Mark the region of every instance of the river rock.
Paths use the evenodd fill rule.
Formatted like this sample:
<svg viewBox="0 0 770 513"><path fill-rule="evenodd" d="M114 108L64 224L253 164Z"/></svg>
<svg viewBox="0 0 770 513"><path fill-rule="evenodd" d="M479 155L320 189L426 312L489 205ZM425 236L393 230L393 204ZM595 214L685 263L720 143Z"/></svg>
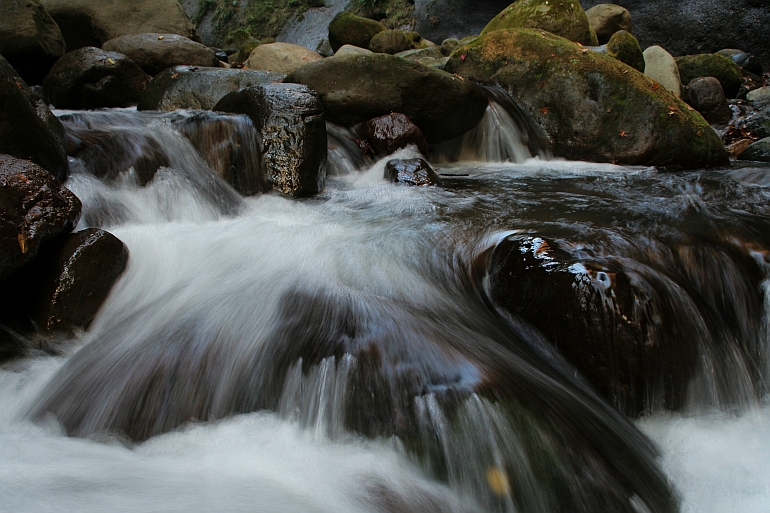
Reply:
<svg viewBox="0 0 770 513"><path fill-rule="evenodd" d="M427 41L422 39L419 33L400 30L385 30L375 35L371 40L369 45L369 49L376 53L396 54L400 52L417 49L427 48L432 45Z"/></svg>
<svg viewBox="0 0 770 513"><path fill-rule="evenodd" d="M748 133L755 137L762 138L770 137L770 102L757 105L755 101L755 108L749 111L748 115L735 126L740 130Z"/></svg>
<svg viewBox="0 0 770 513"><path fill-rule="evenodd" d="M701 77L692 80L687 87L687 100L690 105L703 115L704 118L710 123L715 123L724 124L728 123L732 115L732 112L728 105L725 94L719 81L713 77Z"/></svg>
<svg viewBox="0 0 770 513"><path fill-rule="evenodd" d="M268 71L181 66L176 66L167 69L152 79L139 101L138 110L155 110L170 111L180 109L200 109L211 110L227 93L255 85L261 85L280 81L285 75Z"/></svg>
<svg viewBox="0 0 770 513"><path fill-rule="evenodd" d="M0 152L31 160L44 168L62 183L66 180L69 170L69 165L66 153L66 136L62 124L51 112L45 102L26 85L24 81L5 59L0 55Z"/></svg>
<svg viewBox="0 0 770 513"><path fill-rule="evenodd" d="M553 241L534 236L519 237L513 236L506 239L495 248L491 257L489 276L491 298L495 305L532 325L543 334L550 344L583 375L604 398L624 413L635 416L653 406L646 402L660 396L667 409L684 407L689 381L693 375L698 355L697 341L678 324L676 315L666 297L645 283L637 284L619 267L615 269L603 264L573 258Z"/></svg>
<svg viewBox="0 0 770 513"><path fill-rule="evenodd" d="M44 330L52 331L56 330L69 331L77 329L86 329L94 318L113 286L125 269L128 261L128 250L124 244L112 234L99 229L88 229L68 236L61 247L47 259L51 261L44 270L46 278L44 287L39 297L33 314L37 325Z"/></svg>
<svg viewBox="0 0 770 513"><path fill-rule="evenodd" d="M428 144L419 128L403 114L397 113L393 113L378 117L364 122L356 128L357 135L366 140L375 153L381 156L389 155L401 148L411 145L416 146L423 154L427 156Z"/></svg>
<svg viewBox="0 0 770 513"><path fill-rule="evenodd" d="M669 165L694 168L725 164L727 159L726 151L720 140L704 119L687 105L648 77L609 56L587 50L548 32L528 29L494 31L455 51L446 66L447 71L480 81L497 83L509 90L520 105L549 138L555 155L569 159L628 164Z"/></svg>
<svg viewBox="0 0 770 513"><path fill-rule="evenodd" d="M183 36L172 34L146 33L144 34L130 34L107 41L102 46L102 50L121 53L135 62L147 73L154 76L169 67L177 65L204 66L213 66L217 60L214 50Z"/></svg>
<svg viewBox="0 0 770 513"><path fill-rule="evenodd" d="M678 67L675 58L660 46L652 46L643 51L644 62L645 60L644 74L651 78L678 97L681 97L682 89L682 85Z"/></svg>
<svg viewBox="0 0 770 513"><path fill-rule="evenodd" d="M88 46L99 47L105 42L123 35L148 33L175 34L197 40L195 28L177 0L42 0L43 5L60 27L69 51Z"/></svg>
<svg viewBox="0 0 770 513"><path fill-rule="evenodd" d="M341 47L333 56L356 55L367 55L375 53L368 49L346 44Z"/></svg>
<svg viewBox="0 0 770 513"><path fill-rule="evenodd" d="M758 103L762 103L766 101L770 100L770 87L768 86L755 89L747 93L746 99L752 102Z"/></svg>
<svg viewBox="0 0 770 513"><path fill-rule="evenodd" d="M729 58L743 70L758 75L762 75L763 71L762 65L757 58L753 55L738 49L723 49L715 53Z"/></svg>
<svg viewBox="0 0 770 513"><path fill-rule="evenodd" d="M599 4L585 11L590 27L596 34L599 43L604 44L608 42L614 33L622 30L632 34L632 22L631 13L624 7L614 4Z"/></svg>
<svg viewBox="0 0 770 513"><path fill-rule="evenodd" d="M484 35L496 30L522 28L541 29L578 43L585 45L594 46L598 45L597 37L589 25L587 17L580 3L573 0L527 0L512 3L487 24L480 34Z"/></svg>
<svg viewBox="0 0 770 513"><path fill-rule="evenodd" d="M394 55L396 56L419 64L437 69L442 69L448 60L448 57L442 56L439 46L434 46L426 48L405 51Z"/></svg>
<svg viewBox="0 0 770 513"><path fill-rule="evenodd" d="M742 80L742 74L740 68L730 59L722 55L714 54L702 54L698 55L691 55L675 58L677 64L682 83L687 84L695 78L704 77L714 77L718 79L725 93L728 98L735 98L741 86Z"/></svg>
<svg viewBox="0 0 770 513"><path fill-rule="evenodd" d="M7 0L0 3L0 52L24 79L27 84L40 84L56 60L65 53L65 41L58 26L38 0Z"/></svg>
<svg viewBox="0 0 770 513"><path fill-rule="evenodd" d="M765 162L770 163L770 137L766 137L759 140L750 145L747 149L740 153L739 159L742 160Z"/></svg>
<svg viewBox="0 0 770 513"><path fill-rule="evenodd" d="M7 155L0 154L0 280L4 279L35 256L43 246L72 230L80 219L81 204L78 198L57 181L51 174L36 164Z"/></svg>
<svg viewBox="0 0 770 513"><path fill-rule="evenodd" d="M461 45L461 42L456 38L447 38L442 41L440 47L440 51L443 56L448 57L455 49Z"/></svg>
<svg viewBox="0 0 770 513"><path fill-rule="evenodd" d="M44 80L43 85L45 94L57 108L86 109L109 107L127 107L136 104L151 78L135 63L124 55L114 52L108 52L92 47L84 47L66 54L56 63Z"/></svg>
<svg viewBox="0 0 770 513"><path fill-rule="evenodd" d="M245 61L244 66L249 69L270 71L276 73L287 74L304 65L322 59L322 56L302 46L288 43L276 42L277 43L263 44L258 46L250 53L249 58Z"/></svg>
<svg viewBox="0 0 770 513"><path fill-rule="evenodd" d="M639 44L635 37L625 30L618 30L610 38L606 46L607 54L632 67L641 72L645 72L645 61L643 53Z"/></svg>
<svg viewBox="0 0 770 513"><path fill-rule="evenodd" d="M335 52L344 45L348 44L364 48L368 48L371 40L377 33L387 30L384 25L376 21L360 17L346 11L342 11L333 18L329 25L329 42L332 48Z"/></svg>
<svg viewBox="0 0 770 513"><path fill-rule="evenodd" d="M213 110L246 114L250 117L261 136L266 181L271 188L286 196L297 197L311 196L323 190L326 175L327 139L325 120L322 104L316 92L301 84L269 84L262 86L250 87L227 95L215 106Z"/></svg>
<svg viewBox="0 0 770 513"><path fill-rule="evenodd" d="M336 56L304 66L286 77L283 81L301 83L318 92L323 103L327 119L334 123L348 126L393 112L405 113L421 130L430 144L454 138L475 126L484 114L488 101L481 88L470 81L393 56L382 54Z"/></svg>
<svg viewBox="0 0 770 513"><path fill-rule="evenodd" d="M441 183L438 176L425 159L417 158L415 159L395 159L387 162L384 173L384 178L392 182L404 183L408 185L419 186L437 185Z"/></svg>

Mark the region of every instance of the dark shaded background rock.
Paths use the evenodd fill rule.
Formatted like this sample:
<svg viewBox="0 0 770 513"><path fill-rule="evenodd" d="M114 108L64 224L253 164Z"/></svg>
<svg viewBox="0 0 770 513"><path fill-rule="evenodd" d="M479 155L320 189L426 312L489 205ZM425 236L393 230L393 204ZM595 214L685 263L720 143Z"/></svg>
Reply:
<svg viewBox="0 0 770 513"><path fill-rule="evenodd" d="M756 55L765 69L770 69L770 47L767 43L767 28L770 24L770 10L767 2L754 2L743 0L618 0L613 2L627 8L632 16L634 34L643 48L654 45L660 45L675 56L716 52L725 48L737 48ZM582 0L583 7L587 9L595 5L607 2L600 0Z"/></svg>
<svg viewBox="0 0 770 513"><path fill-rule="evenodd" d="M176 66L166 70L153 78L139 101L138 110L157 110L170 111L180 109L211 109L228 93L247 87L280 81L285 75L259 70L250 70L183 66Z"/></svg>
<svg viewBox="0 0 770 513"><path fill-rule="evenodd" d="M217 61L215 51L186 37L172 34L146 33L144 34L130 34L107 41L102 46L102 50L121 53L129 58L137 64L147 73L154 76L169 67L177 65L204 66L209 67L215 65Z"/></svg>
<svg viewBox="0 0 770 513"><path fill-rule="evenodd" d="M43 82L44 93L57 108L85 109L108 107L126 107L136 104L151 78L139 66L124 55L114 52L108 52L92 47L84 47L66 54L57 62Z"/></svg>
<svg viewBox="0 0 770 513"><path fill-rule="evenodd" d="M252 120L260 133L263 147L263 163L266 183L273 189L286 196L299 197L309 196L320 192L324 187L326 175L327 143L325 119L322 104L316 92L301 84L270 84L250 87L227 95L213 108L218 111L247 114Z"/></svg>
<svg viewBox="0 0 770 513"><path fill-rule="evenodd" d="M596 34L599 44L604 44L608 42L614 33L622 30L633 34L632 25L632 18L630 12L625 8L615 4L608 4L599 4L585 11L590 25Z"/></svg>
<svg viewBox="0 0 770 513"><path fill-rule="evenodd" d="M41 166L62 183L68 175L69 165L66 154L66 136L62 124L51 112L46 104L39 96L29 89L22 79L4 58L0 57L0 152L13 155L23 159L29 159Z"/></svg>
<svg viewBox="0 0 770 513"><path fill-rule="evenodd" d="M42 4L59 26L66 42L68 52L86 46L100 47L106 41L128 34L155 33L171 33L195 39L197 35L193 25L177 0L42 0Z"/></svg>
<svg viewBox="0 0 770 513"><path fill-rule="evenodd" d="M78 198L57 181L52 175L36 164L6 155L0 155L0 280L4 279L35 256L44 245L61 236L70 232L78 222L81 210L81 204Z"/></svg>
<svg viewBox="0 0 770 513"><path fill-rule="evenodd" d="M398 113L394 113L371 119L356 127L356 132L358 136L366 140L369 145L377 155L384 156L389 155L401 148L411 145L416 146L423 155L427 155L428 144L419 127L412 123L406 115Z"/></svg>
<svg viewBox="0 0 770 513"><path fill-rule="evenodd" d="M713 123L726 124L730 119L732 114L720 82L715 77L702 77L694 79L688 84L686 94L688 103L699 112L700 112L709 123Z"/></svg>
<svg viewBox="0 0 770 513"><path fill-rule="evenodd" d="M731 59L719 54L702 54L698 55L689 55L675 58L677 64L682 84L689 84L693 79L703 77L714 77L718 79L727 98L735 98L741 86L742 80L742 74L740 68Z"/></svg>
<svg viewBox="0 0 770 513"><path fill-rule="evenodd" d="M715 53L729 58L743 70L760 76L763 72L762 66L756 56L738 49L722 49Z"/></svg>
<svg viewBox="0 0 770 513"><path fill-rule="evenodd" d="M335 52L341 47L347 44L364 48L368 48L371 40L377 33L387 30L385 26L376 21L360 17L346 11L342 11L333 18L329 25L329 42L332 48Z"/></svg>
<svg viewBox="0 0 770 513"><path fill-rule="evenodd" d="M404 183L410 185L419 186L436 185L440 183L439 177L431 167L428 162L423 159L418 158L416 159L395 159L387 162L384 173L384 178L392 182Z"/></svg>
<svg viewBox="0 0 770 513"><path fill-rule="evenodd" d="M40 84L57 59L65 53L65 42L58 25L42 6L39 0L4 0L0 5L0 52L19 73L28 84Z"/></svg>
<svg viewBox="0 0 770 513"><path fill-rule="evenodd" d="M744 160L764 162L770 162L770 137L766 137L753 143L739 155L739 160Z"/></svg>
<svg viewBox="0 0 770 513"><path fill-rule="evenodd" d="M416 21L415 28L424 38L434 41L442 41L448 38L455 38L460 39L467 36L478 35L494 17L511 4L511 0L414 0Z"/></svg>
<svg viewBox="0 0 770 513"><path fill-rule="evenodd" d="M399 112L408 116L422 131L430 144L454 138L475 126L484 114L488 101L482 90L472 82L447 73L385 54L336 56L304 66L286 77L283 81L303 84L320 93L327 119L332 122L348 126L393 112Z"/></svg>

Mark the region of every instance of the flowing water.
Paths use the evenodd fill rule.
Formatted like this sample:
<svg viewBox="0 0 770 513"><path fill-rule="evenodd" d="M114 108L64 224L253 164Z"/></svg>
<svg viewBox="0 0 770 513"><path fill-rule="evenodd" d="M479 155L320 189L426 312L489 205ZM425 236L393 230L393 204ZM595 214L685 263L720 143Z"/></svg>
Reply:
<svg viewBox="0 0 770 513"><path fill-rule="evenodd" d="M258 144L246 117L196 113L161 115L131 112L73 113L63 116L76 158L68 185L85 204L80 227L105 227L130 248L129 266L87 333L48 345L0 368L0 511L281 511L730 512L764 512L770 502L770 410L766 405L768 366L767 266L770 237L768 168L751 166L721 170L671 173L656 170L550 160L528 128L503 130L517 116L493 103L478 129L451 147L435 148L431 157L443 179L442 187L407 187L383 180L384 161L370 162L357 153L344 129L330 126L330 176L323 194L301 202L267 194L243 197L227 183L257 192L262 187ZM664 342L668 328L698 353L683 402L673 412L652 383L644 389L643 418L632 422L599 395L533 326L496 308L490 297L489 264L504 241L546 237L581 262L604 265L626 274L640 297L660 297L662 307L643 312L651 326L647 344ZM417 156L407 148L395 156Z"/></svg>

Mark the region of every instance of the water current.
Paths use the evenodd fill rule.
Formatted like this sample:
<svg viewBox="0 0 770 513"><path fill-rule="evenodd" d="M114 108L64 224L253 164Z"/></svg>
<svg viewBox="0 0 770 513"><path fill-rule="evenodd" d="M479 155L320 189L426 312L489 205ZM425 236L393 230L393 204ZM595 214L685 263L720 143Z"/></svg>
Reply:
<svg viewBox="0 0 770 513"><path fill-rule="evenodd" d="M439 187L411 187L383 180L384 161L366 161L342 128L330 126L329 178L323 194L300 202L265 193L244 198L227 183L228 173L259 167L258 148L247 147L253 130L245 117L195 113L164 115L132 112L59 113L77 150L67 185L84 203L79 229L99 226L118 236L130 250L129 266L88 331L73 338L30 342L29 356L0 366L0 512L374 511L391 512L499 511L514 512L767 512L770 501L770 408L767 404L768 340L767 262L770 245L770 167L751 166L684 172L552 160L504 109L493 103L479 128L454 145L435 148L430 157L443 181ZM559 244L575 261L599 264L626 274L635 289L661 298L662 309L645 313L652 321L673 311L672 331L698 352L682 404L669 403L653 382L644 392L643 415L631 420L617 410L627 406L622 396L603 400L537 329L492 304L488 271L491 254L505 240L544 240ZM199 127L230 126L205 140ZM647 344L669 340L651 329ZM410 147L388 158L418 156ZM259 190L258 178L240 185Z"/></svg>

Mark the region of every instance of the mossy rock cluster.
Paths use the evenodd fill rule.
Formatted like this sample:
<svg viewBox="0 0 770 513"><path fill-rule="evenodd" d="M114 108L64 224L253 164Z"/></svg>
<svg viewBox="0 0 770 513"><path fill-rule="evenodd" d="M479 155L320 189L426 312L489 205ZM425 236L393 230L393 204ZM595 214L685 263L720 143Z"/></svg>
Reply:
<svg viewBox="0 0 770 513"><path fill-rule="evenodd" d="M639 44L635 37L625 30L621 30L612 35L607 44L607 54L612 57L630 66L643 73L645 68L645 63L643 53Z"/></svg>
<svg viewBox="0 0 770 513"><path fill-rule="evenodd" d="M364 48L368 48L373 37L379 33L385 31L386 27L377 21L357 16L347 11L343 11L336 15L329 25L329 42L332 48L335 52L341 47L347 44Z"/></svg>
<svg viewBox="0 0 770 513"><path fill-rule="evenodd" d="M679 71L681 80L684 85L689 84L694 78L706 77L710 76L718 79L725 93L728 98L735 98L741 86L742 80L742 73L740 67L729 58L718 54L698 54L679 57L675 58Z"/></svg>
<svg viewBox="0 0 770 513"><path fill-rule="evenodd" d="M599 44L596 34L590 26L586 15L579 1L571 0L520 0L513 3L497 15L482 31L482 35L498 30L522 28L541 29L578 43L585 45L595 46Z"/></svg>
<svg viewBox="0 0 770 513"><path fill-rule="evenodd" d="M695 111L651 79L611 57L582 48L567 40L542 30L515 29L490 32L471 43L455 50L445 67L446 71L484 82L500 84L511 92L514 98L550 138L555 155L569 159L637 165L678 166L684 168L697 168L725 164L728 160L724 146L705 120Z"/></svg>
<svg viewBox="0 0 770 513"><path fill-rule="evenodd" d="M371 40L368 48L375 53L380 53L395 54L401 52L412 50L428 48L431 44L422 38L419 33L411 31L395 30L386 30L376 34Z"/></svg>

